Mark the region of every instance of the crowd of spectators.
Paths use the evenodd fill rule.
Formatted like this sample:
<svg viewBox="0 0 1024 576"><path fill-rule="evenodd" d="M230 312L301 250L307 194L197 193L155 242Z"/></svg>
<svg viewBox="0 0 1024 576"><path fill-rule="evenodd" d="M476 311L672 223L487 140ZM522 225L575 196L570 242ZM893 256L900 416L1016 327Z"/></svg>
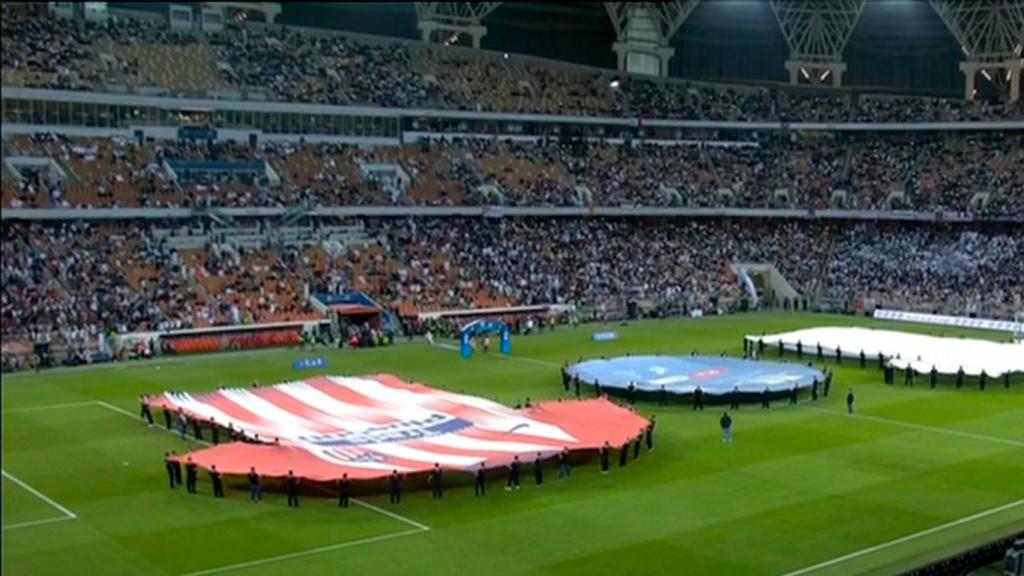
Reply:
<svg viewBox="0 0 1024 576"><path fill-rule="evenodd" d="M71 22L9 3L4 5L3 85L102 91L113 85L193 94L230 91L248 92L255 98L294 102L554 114L755 122L903 122L1020 119L1024 116L1023 104L998 104L935 98L875 96L844 91L722 85L645 79L529 58L384 39L356 38L331 32L229 22L223 31L204 35L171 31L161 18L127 18L120 14L109 23Z"/></svg>
<svg viewBox="0 0 1024 576"><path fill-rule="evenodd" d="M1024 306L1024 237L1019 228L825 223L816 221L732 219L660 220L561 218L412 218L366 220L370 240L329 255L321 244L305 248L271 245L249 248L211 238L204 249L177 251L147 226L130 221L117 224L4 224L2 320L5 342L56 342L69 349L89 346L108 333L318 318L308 298L312 292L341 288L367 292L400 316L435 310L534 304L563 303L600 311L632 301L651 312L678 313L698 309L708 313L735 308L748 295L732 264L772 263L800 295L846 309L859 305L1008 318Z"/></svg>
<svg viewBox="0 0 1024 576"><path fill-rule="evenodd" d="M518 141L477 138L444 139L395 147L362 147L342 144L265 141L256 146L226 142L152 140L140 145L136 140L75 138L52 134L11 137L4 147L9 154L53 159L70 172L61 175L52 170L33 168L16 181L5 173L2 198L4 207L192 207L196 206L267 207L373 205L638 206L828 208L940 210L1010 216L1024 215L1024 143L1017 134L981 133L862 135L787 132L742 142L709 140L701 144L640 140L627 143L569 138ZM194 174L187 180L167 169L166 160L254 163L259 168L245 177L226 171L213 175ZM390 166L391 178L376 177L368 166Z"/></svg>

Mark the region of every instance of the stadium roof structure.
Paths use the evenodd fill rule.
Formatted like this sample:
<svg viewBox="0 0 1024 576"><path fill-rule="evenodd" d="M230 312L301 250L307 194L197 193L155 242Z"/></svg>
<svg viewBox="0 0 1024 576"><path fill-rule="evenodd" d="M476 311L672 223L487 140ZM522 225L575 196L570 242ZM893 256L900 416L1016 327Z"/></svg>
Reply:
<svg viewBox="0 0 1024 576"><path fill-rule="evenodd" d="M332 5L328 3L283 3L282 22L318 26L335 26L353 31L422 39L447 45L464 45L532 55L650 75L747 81L778 81L807 85L913 88L933 93L961 93L970 100L978 88L987 94L1018 94L1024 37L1024 0L677 0L666 2L561 2L555 3L433 2Z"/></svg>

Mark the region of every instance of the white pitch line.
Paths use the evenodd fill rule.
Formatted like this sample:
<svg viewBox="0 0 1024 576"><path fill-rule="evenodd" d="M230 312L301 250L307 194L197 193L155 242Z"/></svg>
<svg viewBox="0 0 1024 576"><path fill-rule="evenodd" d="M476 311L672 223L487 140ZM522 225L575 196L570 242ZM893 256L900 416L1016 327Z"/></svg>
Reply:
<svg viewBox="0 0 1024 576"><path fill-rule="evenodd" d="M203 576L242 569L297 558L314 555L337 550L418 534L425 531L418 529L414 529L357 540L344 542L282 555L234 564L188 573L181 576Z"/></svg>
<svg viewBox="0 0 1024 576"><path fill-rule="evenodd" d="M19 413L30 412L77 407L92 405L98 401L92 400L91 401L87 401L67 403L44 405L3 410L4 413Z"/></svg>
<svg viewBox="0 0 1024 576"><path fill-rule="evenodd" d="M58 510L70 519L78 518L72 511L71 511L40 492L23 481L14 476L5 470L0 470L3 477L7 478L16 484Z"/></svg>
<svg viewBox="0 0 1024 576"><path fill-rule="evenodd" d="M18 529L66 521L76 519L68 516L62 516L42 520L30 521L2 526L3 531Z"/></svg>
<svg viewBox="0 0 1024 576"><path fill-rule="evenodd" d="M945 428L916 424L908 422L863 414L856 414L850 415L831 410L809 406L803 406L806 410L834 415L839 417L860 419L893 425L913 429L956 436L978 440L1004 444L1019 447L1024 447L1024 442L1011 439Z"/></svg>
<svg viewBox="0 0 1024 576"><path fill-rule="evenodd" d="M799 576L838 564L913 540L920 538L963 524L994 515L1019 506L1024 505L1024 498L998 507L987 510L937 526L851 553L811 566L787 573L781 576Z"/></svg>
<svg viewBox="0 0 1024 576"><path fill-rule="evenodd" d="M421 531L428 531L432 530L429 526L392 512L358 499L352 498L352 502L360 506L383 515L412 526Z"/></svg>

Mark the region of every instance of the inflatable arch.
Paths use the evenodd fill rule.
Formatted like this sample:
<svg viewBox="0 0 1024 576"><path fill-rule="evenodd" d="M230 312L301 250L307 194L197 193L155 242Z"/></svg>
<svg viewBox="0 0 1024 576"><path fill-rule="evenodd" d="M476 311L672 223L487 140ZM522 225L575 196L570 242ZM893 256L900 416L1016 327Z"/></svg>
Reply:
<svg viewBox="0 0 1024 576"><path fill-rule="evenodd" d="M511 348L510 329L506 323L498 320L476 320L466 325L460 332L460 355L464 358L471 358L473 351L472 340L476 335L496 332L500 332L500 352L506 355L510 354Z"/></svg>

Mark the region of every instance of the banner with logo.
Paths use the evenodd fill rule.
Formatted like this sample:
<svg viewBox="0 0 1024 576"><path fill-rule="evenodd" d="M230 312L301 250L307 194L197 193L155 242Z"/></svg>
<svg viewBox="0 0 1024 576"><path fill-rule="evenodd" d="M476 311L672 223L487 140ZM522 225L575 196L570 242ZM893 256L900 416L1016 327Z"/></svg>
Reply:
<svg viewBox="0 0 1024 576"><path fill-rule="evenodd" d="M205 469L215 464L221 473L244 475L254 466L264 476L284 476L291 470L300 477L327 482L346 474L353 479L383 478L396 469L399 473L427 472L437 463L446 469L475 470L482 462L487 468L507 466L515 456L531 462L539 452L545 459L563 450L599 449L606 440L616 447L640 434L647 425L647 420L604 399L564 402L545 402L521 411L485 399L433 389L419 384L410 384L388 374L362 377L319 377L262 388L236 388L195 395L179 392L168 392L150 402L153 407L183 412L189 417L242 431L250 442L232 442L185 455Z"/></svg>

